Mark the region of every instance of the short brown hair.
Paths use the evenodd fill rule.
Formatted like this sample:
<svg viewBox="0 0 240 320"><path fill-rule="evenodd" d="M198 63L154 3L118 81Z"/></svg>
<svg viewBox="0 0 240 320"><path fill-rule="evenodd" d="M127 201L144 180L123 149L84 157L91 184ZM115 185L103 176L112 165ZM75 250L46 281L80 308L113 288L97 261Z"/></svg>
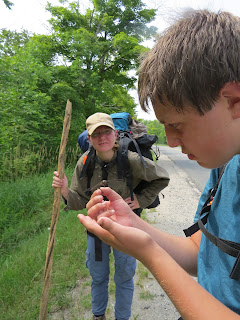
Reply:
<svg viewBox="0 0 240 320"><path fill-rule="evenodd" d="M174 106L181 112L186 106L190 106L196 109L202 114L211 109L218 98L220 89L228 82L240 82L240 18L226 12L213 13L206 10L191 11L185 12L184 16L164 32L159 38L152 50L150 50L140 66L138 82L138 89L139 99L142 109L146 111L149 109L149 99L154 105L154 98L164 104L163 101L167 101Z"/></svg>

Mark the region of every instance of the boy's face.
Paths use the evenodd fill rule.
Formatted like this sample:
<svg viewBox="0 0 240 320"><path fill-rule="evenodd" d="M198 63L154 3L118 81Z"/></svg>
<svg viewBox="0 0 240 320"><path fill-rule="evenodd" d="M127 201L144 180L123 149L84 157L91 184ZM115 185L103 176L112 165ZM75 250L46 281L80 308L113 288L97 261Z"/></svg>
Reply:
<svg viewBox="0 0 240 320"><path fill-rule="evenodd" d="M163 106L158 102L154 104L154 109L157 119L164 125L168 144L171 147L175 147L180 146L182 149L182 153L187 154L190 160L195 160L202 166L208 168L214 168L219 167L228 161L237 153L239 153L240 142L237 142L240 132L240 127L239 119L234 122L231 109L226 98L221 97L217 102L211 111L207 112L202 116L194 109L188 106L183 113L178 113L173 106Z"/></svg>

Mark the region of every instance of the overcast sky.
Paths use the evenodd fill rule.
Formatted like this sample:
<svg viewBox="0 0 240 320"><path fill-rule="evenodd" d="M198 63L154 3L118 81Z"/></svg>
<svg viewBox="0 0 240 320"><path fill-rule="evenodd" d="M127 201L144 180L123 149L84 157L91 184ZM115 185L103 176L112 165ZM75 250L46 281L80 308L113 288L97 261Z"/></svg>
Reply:
<svg viewBox="0 0 240 320"><path fill-rule="evenodd" d="M51 30L47 21L51 16L45 9L48 0L11 0L14 4L11 11L6 8L2 0L0 0L0 29L5 28L11 30L21 31L21 29L24 29L34 33L42 34L46 34ZM229 11L236 15L240 16L240 5L239 0L164 0L143 0L150 8L160 8L155 22L153 24L158 27L159 31L164 30L169 24L176 14L185 8L191 7L195 9L209 9L215 11ZM152 120L156 118L152 113L149 115L137 108L138 117ZM90 1L86 0L79 0L81 9L84 11L89 5ZM59 0L49 0L50 3L54 5L59 5ZM138 103L136 92L132 93ZM152 46L151 41L148 46Z"/></svg>

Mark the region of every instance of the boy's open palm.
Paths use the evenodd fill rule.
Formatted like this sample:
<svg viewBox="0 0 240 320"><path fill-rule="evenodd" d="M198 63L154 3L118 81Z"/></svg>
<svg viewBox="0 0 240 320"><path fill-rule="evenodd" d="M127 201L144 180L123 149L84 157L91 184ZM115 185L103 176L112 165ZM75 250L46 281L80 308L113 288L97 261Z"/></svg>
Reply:
<svg viewBox="0 0 240 320"><path fill-rule="evenodd" d="M88 211L88 216L97 221L102 217L108 217L114 221L124 226L132 226L132 216L135 215L130 208L127 203L123 200L121 196L114 191L108 187L102 188L95 191L92 196L86 207ZM104 201L102 196L104 196L110 201Z"/></svg>
<svg viewBox="0 0 240 320"><path fill-rule="evenodd" d="M132 228L132 218L135 214L131 210L122 198L110 188L101 188L101 190L96 190L87 205L88 212L88 216L78 215L80 222L91 232L97 235L102 240L118 250L133 256L143 262L146 258L147 252L150 252L150 244L156 243L153 240L147 233L136 228ZM102 194L107 197L110 201L103 201L103 197Z"/></svg>

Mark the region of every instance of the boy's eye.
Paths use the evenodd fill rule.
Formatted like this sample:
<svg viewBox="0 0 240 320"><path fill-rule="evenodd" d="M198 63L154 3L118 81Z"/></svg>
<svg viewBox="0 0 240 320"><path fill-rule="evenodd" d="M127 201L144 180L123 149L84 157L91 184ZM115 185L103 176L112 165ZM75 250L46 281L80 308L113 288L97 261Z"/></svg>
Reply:
<svg viewBox="0 0 240 320"><path fill-rule="evenodd" d="M171 123L173 124L169 124L169 127L176 129L179 125L179 123Z"/></svg>

